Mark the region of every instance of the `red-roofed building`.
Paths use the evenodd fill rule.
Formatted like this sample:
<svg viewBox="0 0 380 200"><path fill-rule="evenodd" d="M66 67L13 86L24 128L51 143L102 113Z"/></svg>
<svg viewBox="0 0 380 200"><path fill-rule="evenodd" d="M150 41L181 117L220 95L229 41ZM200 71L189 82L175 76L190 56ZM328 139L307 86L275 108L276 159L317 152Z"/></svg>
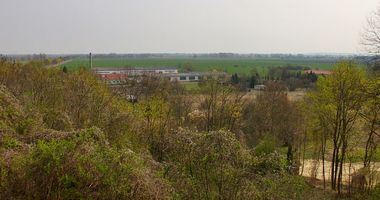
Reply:
<svg viewBox="0 0 380 200"><path fill-rule="evenodd" d="M127 74L97 74L98 77L103 80L110 84L116 85L114 84L120 84L125 81L127 80L128 76Z"/></svg>
<svg viewBox="0 0 380 200"><path fill-rule="evenodd" d="M99 77L104 80L124 80L128 78L128 75L126 74L98 74L98 78Z"/></svg>

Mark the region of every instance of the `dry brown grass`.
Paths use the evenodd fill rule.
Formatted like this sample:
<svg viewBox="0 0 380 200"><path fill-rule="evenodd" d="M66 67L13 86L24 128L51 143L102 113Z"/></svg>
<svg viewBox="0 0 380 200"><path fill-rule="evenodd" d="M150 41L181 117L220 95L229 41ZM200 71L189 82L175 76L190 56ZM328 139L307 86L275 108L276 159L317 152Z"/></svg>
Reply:
<svg viewBox="0 0 380 200"><path fill-rule="evenodd" d="M302 99L305 96L306 92L304 91L289 91L287 94L288 97L290 101L298 101ZM258 95L264 91L260 91L254 90L249 92L245 95L245 99L250 100L256 99L257 95Z"/></svg>

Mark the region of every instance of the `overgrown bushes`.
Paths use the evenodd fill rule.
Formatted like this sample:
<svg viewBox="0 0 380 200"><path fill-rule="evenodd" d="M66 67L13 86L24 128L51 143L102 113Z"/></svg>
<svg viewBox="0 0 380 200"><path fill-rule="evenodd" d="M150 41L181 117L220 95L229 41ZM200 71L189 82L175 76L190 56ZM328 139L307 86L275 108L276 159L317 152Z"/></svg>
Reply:
<svg viewBox="0 0 380 200"><path fill-rule="evenodd" d="M30 150L26 155L20 154L15 155L11 162L7 167L6 175L2 180L1 194L5 198L28 199L81 199L85 198L96 199L150 199L154 198L163 199L169 197L171 193L171 189L167 182L155 174L161 170L149 165L155 164L152 160L136 153L127 148L120 150L111 147L106 139L105 135L98 128L93 128L71 133L66 139L52 139L48 141L39 140Z"/></svg>
<svg viewBox="0 0 380 200"><path fill-rule="evenodd" d="M62 72L58 69L45 69L38 63L18 64L0 60L0 199L302 199L309 192L313 190L303 179L288 174L288 162L286 156L273 150L276 144L261 143L256 150L251 148L244 142L242 113L244 106L243 96L232 88L224 86L215 81L202 86L204 93L197 99L190 101L179 85L169 86L167 82L163 83L151 82L156 80L142 81L142 100L135 104L130 104L117 93L112 91L89 71ZM280 138L282 143L289 145L287 140ZM281 124L278 129L284 130L285 125Z"/></svg>

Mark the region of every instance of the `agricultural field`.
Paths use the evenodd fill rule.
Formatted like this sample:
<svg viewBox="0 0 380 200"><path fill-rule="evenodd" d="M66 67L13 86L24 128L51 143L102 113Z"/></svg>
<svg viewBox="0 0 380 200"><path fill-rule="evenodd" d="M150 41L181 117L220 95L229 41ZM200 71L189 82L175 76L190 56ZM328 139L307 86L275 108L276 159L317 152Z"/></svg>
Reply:
<svg viewBox="0 0 380 200"><path fill-rule="evenodd" d="M331 69L337 60L330 59L323 60L319 59L317 60L309 59L291 59L269 58L261 58L259 59L251 58L177 58L126 58L93 58L93 67L121 67L125 66L134 67L159 67L164 66L177 67L180 71L184 71L190 68L194 71L200 71L200 72L217 70L226 72L230 74L251 74L252 69L256 69L262 75L266 73L270 67L298 66L307 67L314 69ZM63 65L70 69L75 69L81 67L89 68L89 61L85 58L77 58Z"/></svg>

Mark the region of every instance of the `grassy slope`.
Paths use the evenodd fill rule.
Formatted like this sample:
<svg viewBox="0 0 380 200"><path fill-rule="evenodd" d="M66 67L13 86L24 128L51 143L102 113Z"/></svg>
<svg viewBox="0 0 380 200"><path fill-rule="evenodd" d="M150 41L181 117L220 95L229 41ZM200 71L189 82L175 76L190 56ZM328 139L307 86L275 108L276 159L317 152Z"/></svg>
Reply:
<svg viewBox="0 0 380 200"><path fill-rule="evenodd" d="M292 59L288 60L280 59L229 59L231 58L223 59L203 59L205 58L197 59L166 58L136 59L128 59L116 58L114 59L103 58L99 59L93 59L93 67L118 67L122 66L145 67L170 66L177 67L181 70L183 65L186 63L190 63L196 71L209 71L213 70L226 71L231 74L233 73L244 74L250 74L251 68L256 68L260 74L264 74L268 69L270 67L274 67L292 65L323 69L330 69L334 63L334 61L308 60L298 60ZM88 67L89 63L87 59L76 59L64 65L69 68L74 69L80 67Z"/></svg>

